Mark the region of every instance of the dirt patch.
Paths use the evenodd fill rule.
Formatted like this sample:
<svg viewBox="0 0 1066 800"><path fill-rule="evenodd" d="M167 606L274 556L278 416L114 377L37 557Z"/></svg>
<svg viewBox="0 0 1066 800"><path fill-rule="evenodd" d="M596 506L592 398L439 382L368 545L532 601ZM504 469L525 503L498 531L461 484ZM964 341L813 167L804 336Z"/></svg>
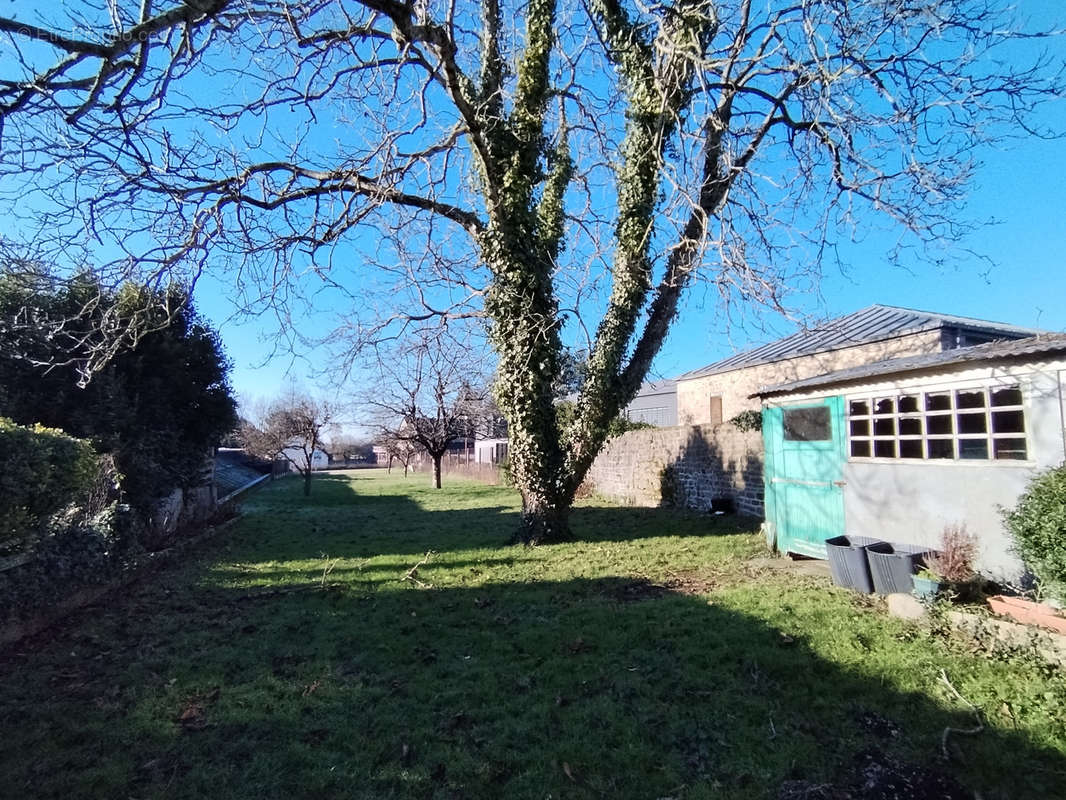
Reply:
<svg viewBox="0 0 1066 800"><path fill-rule="evenodd" d="M635 602L663 597L669 590L664 584L654 582L645 578L635 578L620 582L610 590L610 595L620 602Z"/></svg>
<svg viewBox="0 0 1066 800"><path fill-rule="evenodd" d="M714 578L696 573L676 573L659 581L654 581L644 577L637 577L624 581L612 588L610 595L620 602L634 602L659 598L671 593L690 595L703 595L714 591L718 585Z"/></svg>
<svg viewBox="0 0 1066 800"><path fill-rule="evenodd" d="M715 590L718 586L718 582L712 577L702 574L694 573L676 573L663 582L671 591L687 595L705 595Z"/></svg>
<svg viewBox="0 0 1066 800"><path fill-rule="evenodd" d="M900 762L880 753L867 752L860 754L840 782L818 784L801 780L789 780L780 785L776 800L973 800L974 795L949 775L935 768Z"/></svg>

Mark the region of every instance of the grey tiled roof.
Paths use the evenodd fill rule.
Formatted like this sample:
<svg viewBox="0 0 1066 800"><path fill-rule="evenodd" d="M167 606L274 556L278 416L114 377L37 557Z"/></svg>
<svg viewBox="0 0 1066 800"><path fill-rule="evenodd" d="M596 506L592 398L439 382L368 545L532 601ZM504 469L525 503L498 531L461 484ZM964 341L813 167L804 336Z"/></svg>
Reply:
<svg viewBox="0 0 1066 800"><path fill-rule="evenodd" d="M636 397L641 397L655 395L671 394L676 393L676 380L668 379L646 382L641 385Z"/></svg>
<svg viewBox="0 0 1066 800"><path fill-rule="evenodd" d="M878 304L800 331L783 338L738 354L682 375L678 379L683 380L711 375L742 368L889 339L904 335L933 330L955 328L992 335L998 338L1013 339L1038 334L1039 330L972 318L941 314Z"/></svg>
<svg viewBox="0 0 1066 800"><path fill-rule="evenodd" d="M1022 359L1048 355L1066 355L1066 333L1048 333L1010 341L1000 341L928 354L896 358L836 371L822 375L761 388L752 397L795 392L801 390L818 388L894 374L919 371L951 365L990 361Z"/></svg>

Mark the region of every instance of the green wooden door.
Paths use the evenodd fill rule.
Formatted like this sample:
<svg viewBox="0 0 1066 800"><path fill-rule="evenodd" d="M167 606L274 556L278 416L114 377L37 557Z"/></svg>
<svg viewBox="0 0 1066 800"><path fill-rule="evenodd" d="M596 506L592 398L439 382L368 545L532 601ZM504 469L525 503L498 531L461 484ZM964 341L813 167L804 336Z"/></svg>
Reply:
<svg viewBox="0 0 1066 800"><path fill-rule="evenodd" d="M845 461L844 404L842 396L781 407L771 407L764 410L763 427L766 452L765 474L767 519L773 524L779 551L825 558L825 539L844 533L843 468Z"/></svg>

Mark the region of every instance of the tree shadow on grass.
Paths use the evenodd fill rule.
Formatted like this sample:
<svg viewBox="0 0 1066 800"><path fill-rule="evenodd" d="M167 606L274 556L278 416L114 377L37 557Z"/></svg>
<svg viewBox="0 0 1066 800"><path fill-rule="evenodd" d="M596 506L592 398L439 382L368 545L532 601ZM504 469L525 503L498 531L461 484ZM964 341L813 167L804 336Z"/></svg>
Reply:
<svg viewBox="0 0 1066 800"><path fill-rule="evenodd" d="M100 612L83 630L68 630L38 651L0 664L0 794L6 797L331 798L640 798L879 797L871 788L857 789L872 763L905 763L958 776L985 798L1062 797L1064 753L1041 747L1020 732L991 727L977 736L954 736L950 764L937 760L943 730L975 725L967 708L950 709L919 693L896 689L896 676L877 670L879 641L865 643L871 659L843 665L820 656L797 629L780 629L728 605L636 580L607 578L420 590L406 583L368 591L354 585L265 595L206 586L156 587L123 606ZM900 797L956 797L940 789L937 795L905 791ZM936 669L917 663L933 687Z"/></svg>
<svg viewBox="0 0 1066 800"><path fill-rule="evenodd" d="M310 559L327 555L334 558L369 558L383 554L404 554L482 549L522 552L509 543L519 524L518 497L512 490L466 482L435 490L380 482L366 476L328 475L315 476L316 486L310 499L302 497L298 480L288 481L269 488L250 499L249 506L256 512L242 525L257 534L249 542L259 556L282 560ZM622 542L651 537L691 537L724 536L750 533L758 527L757 519L731 514L719 516L684 509L604 506L585 503L574 507L570 523L575 542ZM269 533L273 552L265 554L259 546L259 535ZM446 505L454 498L471 507L427 508L426 503Z"/></svg>

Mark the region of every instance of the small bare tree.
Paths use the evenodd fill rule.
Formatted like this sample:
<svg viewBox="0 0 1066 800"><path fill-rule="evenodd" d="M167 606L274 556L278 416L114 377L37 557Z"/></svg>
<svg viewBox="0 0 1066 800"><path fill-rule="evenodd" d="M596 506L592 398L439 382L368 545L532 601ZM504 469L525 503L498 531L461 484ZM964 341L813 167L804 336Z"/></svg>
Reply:
<svg viewBox="0 0 1066 800"><path fill-rule="evenodd" d="M387 472L391 474L392 465L394 460L399 462L403 467L405 479L407 477L411 463L419 451L418 446L411 441L404 439L398 439L394 437L387 431L382 431L379 435L377 441L385 449L387 460Z"/></svg>
<svg viewBox="0 0 1066 800"><path fill-rule="evenodd" d="M337 411L331 404L293 389L281 397L269 402L256 419L244 422L241 433L246 449L253 454L273 461L283 459L294 467L303 478L303 492L305 496L310 495L315 453L321 450L325 436L335 423Z"/></svg>
<svg viewBox="0 0 1066 800"><path fill-rule="evenodd" d="M374 393L365 402L373 412L383 439L396 445L410 445L426 453L433 462L433 487L441 488L443 458L456 441L473 439L477 433L480 410L489 393L481 365L484 361L471 346L468 339L458 340L443 328L433 332L426 332L379 352L377 366L381 379Z"/></svg>

